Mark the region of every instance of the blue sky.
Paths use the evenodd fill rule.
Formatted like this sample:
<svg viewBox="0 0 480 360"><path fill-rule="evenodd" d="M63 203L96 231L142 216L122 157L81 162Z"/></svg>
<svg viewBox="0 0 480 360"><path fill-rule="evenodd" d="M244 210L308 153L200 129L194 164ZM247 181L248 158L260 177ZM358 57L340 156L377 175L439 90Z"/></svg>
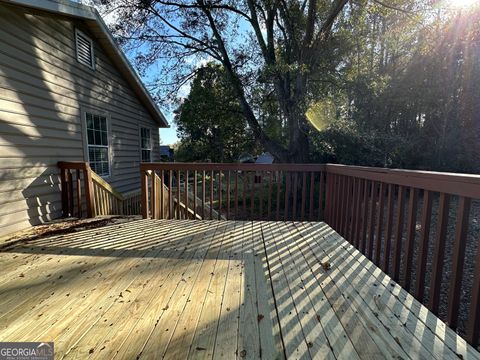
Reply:
<svg viewBox="0 0 480 360"><path fill-rule="evenodd" d="M161 129L159 130L160 134L160 141L161 145L171 145L178 141L179 140L176 134L176 129L173 123L172 116L172 115L162 110L168 121L170 126L170 128L166 129Z"/></svg>

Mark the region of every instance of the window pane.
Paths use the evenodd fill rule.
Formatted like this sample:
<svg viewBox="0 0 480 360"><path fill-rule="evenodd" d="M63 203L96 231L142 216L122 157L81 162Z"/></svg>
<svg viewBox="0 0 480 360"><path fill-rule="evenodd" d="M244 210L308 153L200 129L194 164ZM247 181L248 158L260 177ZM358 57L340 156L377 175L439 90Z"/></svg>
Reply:
<svg viewBox="0 0 480 360"><path fill-rule="evenodd" d="M108 146L108 138L107 133L106 131L102 131L101 136L102 140L101 145Z"/></svg>
<svg viewBox="0 0 480 360"><path fill-rule="evenodd" d="M109 175L109 169L108 162L101 162L101 166L100 164L101 170L101 174L99 175L105 176Z"/></svg>
<svg viewBox="0 0 480 360"><path fill-rule="evenodd" d="M145 148L150 149L151 145L150 147L150 131L151 130L147 129L146 134L145 144Z"/></svg>
<svg viewBox="0 0 480 360"><path fill-rule="evenodd" d="M146 128L141 128L141 148L144 149L149 149L151 148L150 141L150 129Z"/></svg>
<svg viewBox="0 0 480 360"><path fill-rule="evenodd" d="M142 162L150 162L151 160L151 151L149 150L142 150L141 154L142 156Z"/></svg>
<svg viewBox="0 0 480 360"><path fill-rule="evenodd" d="M102 145L101 138L101 132L99 131L95 131L95 140L94 144L97 145Z"/></svg>
<svg viewBox="0 0 480 360"><path fill-rule="evenodd" d="M106 118L104 117L100 117L100 129L104 131L107 131L107 127Z"/></svg>
<svg viewBox="0 0 480 360"><path fill-rule="evenodd" d="M100 120L99 116L95 115L94 116L94 126L95 130L100 130Z"/></svg>
<svg viewBox="0 0 480 360"><path fill-rule="evenodd" d="M95 148L93 147L89 147L89 161L90 163L95 162L96 158L95 157Z"/></svg>
<svg viewBox="0 0 480 360"><path fill-rule="evenodd" d="M109 176L109 159L108 148L93 146L89 146L88 152L89 156L89 162L91 167L93 171L102 176Z"/></svg>
<svg viewBox="0 0 480 360"><path fill-rule="evenodd" d="M108 149L106 148L99 148L99 156L97 160L104 161L108 161Z"/></svg>
<svg viewBox="0 0 480 360"><path fill-rule="evenodd" d="M88 113L86 113L86 117L87 129L93 129L93 121L92 114Z"/></svg>
<svg viewBox="0 0 480 360"><path fill-rule="evenodd" d="M88 138L88 144L90 145L94 144L94 130L90 129L87 130Z"/></svg>
<svg viewBox="0 0 480 360"><path fill-rule="evenodd" d="M109 151L108 144L107 117L96 115L90 113L86 113L87 136L88 150L88 160L93 171L102 176L109 176Z"/></svg>

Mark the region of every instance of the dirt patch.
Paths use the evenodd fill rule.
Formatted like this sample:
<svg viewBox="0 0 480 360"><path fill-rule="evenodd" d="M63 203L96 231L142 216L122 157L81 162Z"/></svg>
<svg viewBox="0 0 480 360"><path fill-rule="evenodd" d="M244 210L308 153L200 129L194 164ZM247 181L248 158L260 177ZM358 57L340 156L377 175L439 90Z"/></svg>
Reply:
<svg viewBox="0 0 480 360"><path fill-rule="evenodd" d="M108 225L138 220L140 216L104 216L87 219L82 219L72 218L53 221L49 223L31 227L31 228L10 234L0 238L0 248L3 248L15 245L19 243L33 240L53 235L66 234L93 228L98 228Z"/></svg>

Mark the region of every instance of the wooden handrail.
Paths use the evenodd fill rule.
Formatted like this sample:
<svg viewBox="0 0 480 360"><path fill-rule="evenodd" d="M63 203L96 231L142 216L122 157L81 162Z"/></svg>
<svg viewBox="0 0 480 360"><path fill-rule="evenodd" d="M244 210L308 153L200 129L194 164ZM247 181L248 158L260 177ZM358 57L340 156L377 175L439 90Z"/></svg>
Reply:
<svg viewBox="0 0 480 360"><path fill-rule="evenodd" d="M358 178L404 186L413 187L443 193L473 198L480 198L480 175L447 173L395 169L373 168L332 164L326 164L326 169L327 173Z"/></svg>
<svg viewBox="0 0 480 360"><path fill-rule="evenodd" d="M91 171L92 180L101 186L106 190L112 194L113 196L119 200L123 201L124 199L124 195L123 195L117 191L107 182L101 177L97 174L95 172Z"/></svg>
<svg viewBox="0 0 480 360"><path fill-rule="evenodd" d="M73 161L71 162L58 162L57 165L60 169L71 169L88 170L86 169L91 167L89 165L87 162Z"/></svg>
<svg viewBox="0 0 480 360"><path fill-rule="evenodd" d="M325 171L326 165L322 164L258 164L248 163L244 164L236 163L140 163L140 172L159 170L186 171L246 171L293 171L300 172L321 171Z"/></svg>

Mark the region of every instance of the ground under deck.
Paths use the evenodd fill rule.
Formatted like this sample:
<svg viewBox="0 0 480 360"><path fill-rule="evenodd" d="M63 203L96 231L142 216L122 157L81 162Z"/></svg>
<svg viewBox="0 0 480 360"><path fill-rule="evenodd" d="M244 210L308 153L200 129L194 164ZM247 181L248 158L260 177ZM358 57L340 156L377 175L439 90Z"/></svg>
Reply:
<svg viewBox="0 0 480 360"><path fill-rule="evenodd" d="M38 240L0 252L0 341L54 341L56 358L154 359L213 358L292 358L344 359L367 358L439 359L450 358L480 359L479 354L392 280L324 223L300 223L142 220L133 222ZM331 268L326 271L320 263L329 261Z"/></svg>

